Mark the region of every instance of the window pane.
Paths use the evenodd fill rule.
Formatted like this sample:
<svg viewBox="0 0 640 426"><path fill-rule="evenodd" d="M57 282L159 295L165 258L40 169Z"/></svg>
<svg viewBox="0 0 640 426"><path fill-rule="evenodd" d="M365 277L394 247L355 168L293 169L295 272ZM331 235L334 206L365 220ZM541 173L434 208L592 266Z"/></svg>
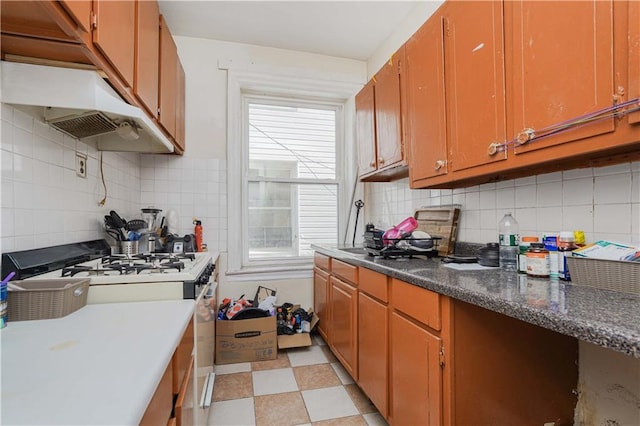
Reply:
<svg viewBox="0 0 640 426"><path fill-rule="evenodd" d="M336 149L336 111L332 110L249 103L249 148L250 176L271 177L279 177L286 172L282 169L283 163L292 163L290 167L285 169L292 171L288 177L328 179L335 179ZM255 167L255 161L262 162L262 167Z"/></svg>
<svg viewBox="0 0 640 426"><path fill-rule="evenodd" d="M337 243L337 185L313 184L299 184L264 182L248 182L249 199L248 222L249 250L249 260L255 260L273 258L288 258L302 256L312 256L313 250L309 247L312 243L316 244L333 245Z"/></svg>

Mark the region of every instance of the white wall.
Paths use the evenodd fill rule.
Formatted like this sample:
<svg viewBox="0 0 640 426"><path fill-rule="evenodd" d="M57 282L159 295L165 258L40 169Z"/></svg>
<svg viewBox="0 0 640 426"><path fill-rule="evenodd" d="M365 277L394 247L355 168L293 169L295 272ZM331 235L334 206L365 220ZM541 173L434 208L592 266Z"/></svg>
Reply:
<svg viewBox="0 0 640 426"><path fill-rule="evenodd" d="M108 193L106 204L102 207L97 204L105 195L99 175L99 153L92 147L67 136L25 113L6 104L2 104L1 117L1 203L0 252L24 250L54 245L105 238L103 230L103 217L114 209L128 220L139 216L140 189L139 154L103 152L103 169ZM87 179L76 176L76 151L87 156ZM115 245L114 240L106 238Z"/></svg>

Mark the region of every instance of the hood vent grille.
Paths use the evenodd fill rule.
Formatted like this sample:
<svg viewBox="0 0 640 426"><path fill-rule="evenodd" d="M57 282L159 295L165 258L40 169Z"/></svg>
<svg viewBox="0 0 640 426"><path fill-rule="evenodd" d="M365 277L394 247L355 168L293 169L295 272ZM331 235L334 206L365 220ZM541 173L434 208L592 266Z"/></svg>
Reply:
<svg viewBox="0 0 640 426"><path fill-rule="evenodd" d="M91 111L84 114L48 120L48 123L53 127L73 137L80 139L88 137L96 136L112 132L116 130L117 124L104 114L97 111Z"/></svg>

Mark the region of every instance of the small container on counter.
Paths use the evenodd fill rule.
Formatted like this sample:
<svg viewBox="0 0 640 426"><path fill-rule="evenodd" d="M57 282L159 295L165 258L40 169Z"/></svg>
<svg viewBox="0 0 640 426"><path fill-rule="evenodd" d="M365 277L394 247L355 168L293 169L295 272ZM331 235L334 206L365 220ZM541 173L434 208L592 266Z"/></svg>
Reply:
<svg viewBox="0 0 640 426"><path fill-rule="evenodd" d="M534 277L546 278L550 276L550 254L543 243L535 243L531 243L526 255L527 269L527 275Z"/></svg>
<svg viewBox="0 0 640 426"><path fill-rule="evenodd" d="M536 243L540 240L535 236L523 236L520 241L519 245L518 268L518 272L523 274L527 274L527 268L526 255L529 248L532 243Z"/></svg>
<svg viewBox="0 0 640 426"><path fill-rule="evenodd" d="M558 267L557 244L558 238L557 234L545 233L543 237L543 242L544 246L549 252L549 276L552 278L558 278Z"/></svg>
<svg viewBox="0 0 640 426"><path fill-rule="evenodd" d="M560 279L563 280L570 281L571 279L569 270L567 262L567 257L572 256L572 251L579 248L576 244L574 240L574 232L561 232L559 236L558 243L558 274Z"/></svg>

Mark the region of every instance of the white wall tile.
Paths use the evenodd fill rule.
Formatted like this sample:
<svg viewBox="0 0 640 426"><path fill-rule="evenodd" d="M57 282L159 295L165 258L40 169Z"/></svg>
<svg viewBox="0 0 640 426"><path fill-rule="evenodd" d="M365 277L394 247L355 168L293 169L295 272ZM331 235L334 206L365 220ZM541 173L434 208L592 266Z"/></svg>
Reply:
<svg viewBox="0 0 640 426"><path fill-rule="evenodd" d="M564 206L563 211L562 230L569 231L581 230L587 233L592 233L594 220L593 210L591 206Z"/></svg>
<svg viewBox="0 0 640 426"><path fill-rule="evenodd" d="M13 152L21 155L26 156L31 158L33 155L33 135L28 131L20 127L14 126L13 131Z"/></svg>
<svg viewBox="0 0 640 426"><path fill-rule="evenodd" d="M613 174L628 174L631 170L631 163L624 163L622 164L603 167L593 169L594 176L601 176Z"/></svg>
<svg viewBox="0 0 640 426"><path fill-rule="evenodd" d="M623 234L630 235L632 227L631 210L631 204L604 204L594 206L594 232L601 233Z"/></svg>
<svg viewBox="0 0 640 426"><path fill-rule="evenodd" d="M593 169L591 168L582 168L580 169L574 169L562 172L563 178L564 180L573 179L585 178L589 178L593 176Z"/></svg>
<svg viewBox="0 0 640 426"><path fill-rule="evenodd" d="M9 123L13 123L13 120L14 108L8 104L1 103L0 117L1 119Z"/></svg>
<svg viewBox="0 0 640 426"><path fill-rule="evenodd" d="M596 175L594 185L594 202L598 204L627 203L631 201L631 173L627 173L624 174Z"/></svg>
<svg viewBox="0 0 640 426"><path fill-rule="evenodd" d="M2 208L1 213L2 214L1 223L0 235L7 236L11 236L15 235L14 218L14 210L9 208Z"/></svg>
<svg viewBox="0 0 640 426"><path fill-rule="evenodd" d="M486 190L481 190L479 195L480 197L480 209L487 210L487 209L492 210L496 210L496 194L495 190L490 190L484 189Z"/></svg>
<svg viewBox="0 0 640 426"><path fill-rule="evenodd" d="M537 185L525 185L523 186L517 186L515 189L515 208L534 207L537 205Z"/></svg>
<svg viewBox="0 0 640 426"><path fill-rule="evenodd" d="M6 151L0 151L1 163L1 176L3 180L13 180L14 155L13 153Z"/></svg>
<svg viewBox="0 0 640 426"><path fill-rule="evenodd" d="M513 210L515 207L515 189L513 185L512 185L496 189L496 207L499 209L509 209Z"/></svg>
<svg viewBox="0 0 640 426"><path fill-rule="evenodd" d="M562 206L562 181L553 181L555 182L538 184L537 189L537 206L541 207L545 207Z"/></svg>
<svg viewBox="0 0 640 426"><path fill-rule="evenodd" d="M632 205L631 222L632 227L631 232L631 237L629 241L637 246L640 246L640 204L637 203Z"/></svg>
<svg viewBox="0 0 640 426"><path fill-rule="evenodd" d="M18 109L14 109L13 116L13 124L17 127L22 129L30 133L34 132L33 131L33 118L29 115Z"/></svg>
<svg viewBox="0 0 640 426"><path fill-rule="evenodd" d="M537 178L537 183L539 184L555 182L559 182L562 181L562 172L555 172L546 174L538 175Z"/></svg>
<svg viewBox="0 0 640 426"><path fill-rule="evenodd" d="M571 179L563 181L562 189L563 205L568 206L585 205L593 203L593 190L594 186L592 177L585 177L587 178Z"/></svg>
<svg viewBox="0 0 640 426"><path fill-rule="evenodd" d="M0 121L1 130L0 131L1 136L0 147L3 150L11 152L13 151L13 126L10 122L4 121L4 119Z"/></svg>
<svg viewBox="0 0 640 426"><path fill-rule="evenodd" d="M636 203L640 202L640 172L634 172L632 175L632 184L631 201L635 203Z"/></svg>

